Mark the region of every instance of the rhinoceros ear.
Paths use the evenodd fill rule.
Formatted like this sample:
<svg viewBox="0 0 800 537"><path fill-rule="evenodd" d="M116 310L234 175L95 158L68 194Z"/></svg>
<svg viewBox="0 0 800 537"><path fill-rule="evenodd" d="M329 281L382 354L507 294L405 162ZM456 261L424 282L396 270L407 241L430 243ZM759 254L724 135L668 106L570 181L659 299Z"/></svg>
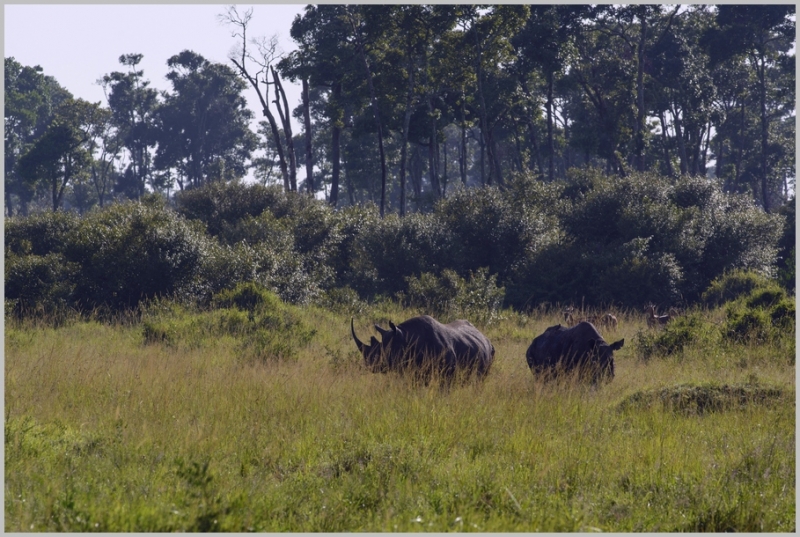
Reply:
<svg viewBox="0 0 800 537"><path fill-rule="evenodd" d="M623 339L611 344L610 347L612 351L616 351L623 347L624 343L624 339Z"/></svg>
<svg viewBox="0 0 800 537"><path fill-rule="evenodd" d="M383 329L383 328L376 324L375 323L374 328L381 334L382 338L384 338L388 335L392 333L392 331L390 330Z"/></svg>

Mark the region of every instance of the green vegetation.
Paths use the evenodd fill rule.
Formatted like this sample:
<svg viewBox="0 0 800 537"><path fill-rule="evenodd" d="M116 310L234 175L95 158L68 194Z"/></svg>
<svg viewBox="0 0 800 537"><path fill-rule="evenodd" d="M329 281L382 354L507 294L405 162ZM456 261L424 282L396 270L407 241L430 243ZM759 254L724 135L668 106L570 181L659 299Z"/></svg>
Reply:
<svg viewBox="0 0 800 537"><path fill-rule="evenodd" d="M611 383L595 388L566 379L545 383L533 379L523 357L531 338L562 319L559 311L540 308L528 316L506 309L478 324L497 348L497 361L486 380L446 388L420 386L396 374L370 374L363 366L348 331L350 312L357 312L356 330L367 334L373 322L400 321L416 313L388 300L369 305L344 290L326 295L336 310L288 305L257 284L246 284L215 294L204 308L161 299L144 303L137 314L101 322L72 313L56 328L50 318L5 319L5 531L28 531L796 531L794 324L762 341L727 339L721 322L736 302L692 312L663 329L648 329L643 315L621 313L613 338L673 334L678 343L646 360L639 345L626 346L616 353L616 377ZM742 307L766 307L765 294L749 293Z"/></svg>
<svg viewBox="0 0 800 537"><path fill-rule="evenodd" d="M268 49L249 50L250 15L229 7L221 17L243 39L235 70L186 50L167 59L171 92L150 89L137 52L118 58L125 70L102 77L109 107L77 99L39 68L5 61L5 531L27 531L781 531L796 531L794 91L794 6L494 5L308 5L290 29L299 48L273 64ZM446 321L466 317L488 336L496 349L495 362L485 381L425 386L399 374L369 374L349 334L353 317L359 334L426 312ZM562 320L565 305L584 317L611 311L619 321L606 338L628 342L616 353L614 381L592 387L572 378L534 379L524 355L533 338ZM256 136L243 92L249 83L258 89L267 75L276 99L259 94L265 117ZM305 83L304 104L291 110L280 78ZM642 306L676 313L665 326L648 327ZM306 116L302 136L291 135L292 117ZM257 81L250 70L256 54L265 52ZM240 181L252 169L257 185Z"/></svg>
<svg viewBox="0 0 800 537"><path fill-rule="evenodd" d="M539 304L584 304L639 308L649 301L664 307L701 303L715 306L780 273L778 252L787 216L765 213L741 195L724 193L717 184L701 178L672 179L647 173L614 180L593 169L574 173L569 181L545 185L530 175L518 175L504 187L466 188L435 204L430 212L380 218L374 205L336 210L322 201L276 188L238 183L214 183L181 193L174 209L156 195L90 212L80 218L58 212L6 219L6 299L13 301L16 315L65 309L123 311L155 297L174 297L191 304L208 305L213 296L243 283L257 283L294 305L325 305L332 297L350 293L363 302L401 297L408 306L439 313L492 315L502 306L527 312ZM793 288L781 277L786 289Z"/></svg>

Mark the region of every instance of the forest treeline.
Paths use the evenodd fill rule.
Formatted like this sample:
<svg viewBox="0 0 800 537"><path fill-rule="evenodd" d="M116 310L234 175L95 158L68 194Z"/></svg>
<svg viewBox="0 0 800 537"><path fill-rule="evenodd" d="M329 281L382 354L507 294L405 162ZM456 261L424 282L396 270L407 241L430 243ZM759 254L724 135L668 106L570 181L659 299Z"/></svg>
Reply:
<svg viewBox="0 0 800 537"><path fill-rule="evenodd" d="M431 212L380 216L377 205L358 205L335 210L327 202L274 186L219 181L179 193L174 208L156 193L81 215L66 211L43 211L30 216L5 219L5 312L26 315L69 310L111 312L133 309L152 298L167 297L203 307L212 304L214 297L243 283L256 283L294 304L315 304L338 311L357 312L367 301L394 300L430 313L477 312L490 316L504 306L524 311L550 303L640 308L649 301L662 307L698 304L714 281L735 270L754 271L777 280L793 293L795 228L794 202L775 213L766 213L746 195L723 192L719 185L698 177L668 178L651 173L633 172L624 178L609 178L597 170L571 172L568 180L546 183L529 174L508 177L506 187L460 188L436 203Z"/></svg>
<svg viewBox="0 0 800 537"><path fill-rule="evenodd" d="M488 185L508 189L514 175L526 175L548 184L567 181L572 170L595 168L618 180L642 172L668 177L703 176L725 192L745 194L768 212L775 212L793 195L795 172L795 5L308 5L289 28L297 50L280 55L275 38L258 38L258 24L251 12L229 7L219 17L233 32L230 64L214 63L187 49L168 57L170 91L156 92L139 66L143 55L126 51L101 79L107 103L90 103L75 97L40 68L5 58L5 207L7 216L65 208L81 213L123 199L139 199L152 192L168 197L211 183L233 181L249 175L262 185L277 184L287 191L311 192L338 208L374 202L381 214L435 213L438 202L465 195L458 188ZM289 103L283 90L288 81L302 84L302 103ZM248 86L256 90L262 109L249 110L243 94ZM292 132L292 116L301 121L301 133ZM263 116L256 133L249 126L255 116Z"/></svg>

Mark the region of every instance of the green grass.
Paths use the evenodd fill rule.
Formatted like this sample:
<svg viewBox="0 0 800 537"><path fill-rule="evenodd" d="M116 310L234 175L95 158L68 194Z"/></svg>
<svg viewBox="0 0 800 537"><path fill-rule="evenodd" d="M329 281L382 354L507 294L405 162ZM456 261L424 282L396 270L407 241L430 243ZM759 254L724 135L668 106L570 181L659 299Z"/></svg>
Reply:
<svg viewBox="0 0 800 537"><path fill-rule="evenodd" d="M793 343L739 344L712 337L686 338L682 350L645 359L635 337L647 331L643 316L621 316L619 328L605 339L627 341L616 357L616 379L595 388L564 380L547 384L536 381L525 364L525 351L533 337L560 320L558 312L528 316L508 312L484 330L497 349L496 362L486 381L446 389L419 386L394 375L371 374L363 368L349 333L349 315L310 308L292 311L298 326L314 328L309 339L295 343L292 359L242 360L243 341L264 329L257 317L224 324L218 311L205 314L163 311L148 321L173 328L170 342L146 343L141 323L70 322L56 329L7 321L5 354L5 531L596 531L795 531L795 380ZM417 313L386 303L356 318L356 330L364 339L373 322L398 321ZM724 317L724 311L705 312L704 330Z"/></svg>

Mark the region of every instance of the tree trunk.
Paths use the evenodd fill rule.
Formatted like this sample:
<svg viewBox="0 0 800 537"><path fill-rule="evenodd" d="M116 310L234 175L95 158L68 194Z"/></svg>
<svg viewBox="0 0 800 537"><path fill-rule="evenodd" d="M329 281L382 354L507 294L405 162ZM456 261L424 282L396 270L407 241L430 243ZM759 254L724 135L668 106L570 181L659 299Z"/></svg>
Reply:
<svg viewBox="0 0 800 537"><path fill-rule="evenodd" d="M467 152L466 131L466 127L463 115L463 106L462 109L462 119L460 133L459 169L460 174L463 185L466 187L467 183Z"/></svg>
<svg viewBox="0 0 800 537"><path fill-rule="evenodd" d="M262 106L262 113L267 119L269 123L278 155L279 164L283 178L284 183L284 187L287 192L290 190L290 185L288 168L284 154L283 145L278 127L274 117L268 108L268 104L263 94L256 78L252 77L246 69L245 64L245 49L243 48L241 63L232 57L231 60L237 68L242 76L246 78L256 91Z"/></svg>
<svg viewBox="0 0 800 537"><path fill-rule="evenodd" d="M635 127L635 152L636 168L639 172L643 172L645 168L644 146L645 120L645 110L644 89L643 76L645 57L645 47L647 28L647 22L645 17L640 17L640 37L637 49L637 121Z"/></svg>
<svg viewBox="0 0 800 537"><path fill-rule="evenodd" d="M760 176L764 211L770 213L770 206L768 186L767 160L768 146L768 136L769 122L766 112L766 69L764 53L760 51L757 65L757 71L759 82L759 90L761 125L761 153L760 157L761 177Z"/></svg>
<svg viewBox="0 0 800 537"><path fill-rule="evenodd" d="M297 192L296 167L296 156L290 119L291 115L286 96L279 78L275 69L271 67L275 89L275 103L282 123L289 155L288 161L289 167L289 179L291 191Z"/></svg>
<svg viewBox="0 0 800 537"><path fill-rule="evenodd" d="M407 153L409 134L410 122L412 114L413 99L413 95L415 83L415 72L412 62L409 52L408 66L409 70L409 75L403 124L403 130L401 146L400 169L400 202L399 213L401 218L405 216L406 197L405 193L406 189L406 175Z"/></svg>
<svg viewBox="0 0 800 537"><path fill-rule="evenodd" d="M674 120L674 126L678 143L680 160L680 171L681 175L686 175L688 172L688 168L687 155L685 143L682 126L682 122L677 110L677 104L673 110Z"/></svg>
<svg viewBox="0 0 800 537"><path fill-rule="evenodd" d="M13 217L13 207L12 202L11 193L8 187L6 185L5 192L5 216L9 217Z"/></svg>
<svg viewBox="0 0 800 537"><path fill-rule="evenodd" d="M746 115L746 111L744 98L741 99L741 115L738 138L737 141L737 154L735 164L735 171L734 184L738 187L741 176L741 168L743 157L744 134L745 130Z"/></svg>
<svg viewBox="0 0 800 537"><path fill-rule="evenodd" d="M370 94L371 105L376 125L381 165L381 188L380 215L383 219L385 210L385 199L387 174L381 120L379 109L371 71L361 37L360 31L356 27L354 21L350 17L350 22L356 41L357 48L363 64L367 78L368 86Z"/></svg>
<svg viewBox="0 0 800 537"><path fill-rule="evenodd" d="M433 111L432 100L429 94L427 101L430 120L430 126L428 148L429 171L431 186L435 194L439 198L443 197L438 175L437 156L438 152L436 134L436 123Z"/></svg>
<svg viewBox="0 0 800 537"><path fill-rule="evenodd" d="M672 177L674 173L673 170L669 153L667 129L663 111L659 111L659 119L661 124L662 136L662 140L664 148L664 158L665 168L667 176Z"/></svg>
<svg viewBox="0 0 800 537"><path fill-rule="evenodd" d="M480 127L488 154L490 166L490 172L488 184L492 184L495 174L498 184L502 184L503 180L499 163L497 159L495 144L488 118L488 114L483 90L482 77L482 49L479 41L477 29L475 29L475 40L477 56L476 68L477 86L480 108Z"/></svg>
<svg viewBox="0 0 800 537"><path fill-rule="evenodd" d="M445 134L445 138L442 145L443 153L442 170L443 168L442 182L442 198L446 197L446 192L448 180L447 159L447 138Z"/></svg>
<svg viewBox="0 0 800 537"><path fill-rule="evenodd" d="M483 130L480 130L480 136L479 140L480 152L481 176L482 185L486 185L485 164L485 159L486 145Z"/></svg>
<svg viewBox="0 0 800 537"><path fill-rule="evenodd" d="M527 114L526 121L528 129L532 150L529 166L530 170L535 173L537 167L540 175L543 175L543 170L541 158L541 154L536 134L536 129L531 114ZM526 81L524 77L520 77L521 87L532 104L534 102Z"/></svg>
<svg viewBox="0 0 800 537"><path fill-rule="evenodd" d="M547 124L548 146L548 182L554 182L554 147L553 124L552 112L553 104L553 73L548 71L547 80L547 93L546 110Z"/></svg>
<svg viewBox="0 0 800 537"><path fill-rule="evenodd" d="M412 185L417 200L419 200L421 196L422 170L422 160L419 154L419 147L415 145L411 157L411 166L410 173L412 181Z"/></svg>
<svg viewBox="0 0 800 537"><path fill-rule="evenodd" d="M312 137L310 113L309 84L307 77L302 80L302 96L303 112L305 132L305 142L306 180L308 193L313 196L315 190L313 180L313 164Z"/></svg>
<svg viewBox="0 0 800 537"><path fill-rule="evenodd" d="M336 117L332 118L332 123L331 127L332 135L332 147L331 151L332 165L332 178L330 200L330 206L337 207L340 176L340 142L341 128L339 125L340 118L338 112ZM333 85L332 99L338 111L341 93L341 83L338 82Z"/></svg>

